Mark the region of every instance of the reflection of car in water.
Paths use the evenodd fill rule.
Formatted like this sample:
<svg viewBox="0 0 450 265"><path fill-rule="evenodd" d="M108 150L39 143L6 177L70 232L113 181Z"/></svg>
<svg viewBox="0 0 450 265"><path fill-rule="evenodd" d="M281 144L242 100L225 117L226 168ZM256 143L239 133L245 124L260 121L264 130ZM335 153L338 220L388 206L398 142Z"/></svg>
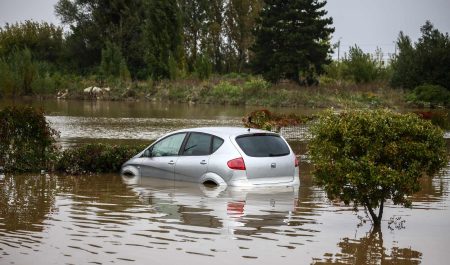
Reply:
<svg viewBox="0 0 450 265"><path fill-rule="evenodd" d="M283 186L239 187L221 186L209 187L193 183L174 181L144 177L123 175L122 179L126 184L130 185L144 203L150 204L168 219L180 220L186 225L220 228L224 234L249 234L256 233L257 229L261 233L261 227L287 225L296 206L298 198L298 186Z"/></svg>
<svg viewBox="0 0 450 265"><path fill-rule="evenodd" d="M180 130L166 135L161 138L125 163L122 167L122 174L177 180L201 183L209 183L218 185L241 186L270 185L299 185L299 179L298 162L293 152L286 141L278 134L263 130L240 128L208 127L210 128L200 128Z"/></svg>

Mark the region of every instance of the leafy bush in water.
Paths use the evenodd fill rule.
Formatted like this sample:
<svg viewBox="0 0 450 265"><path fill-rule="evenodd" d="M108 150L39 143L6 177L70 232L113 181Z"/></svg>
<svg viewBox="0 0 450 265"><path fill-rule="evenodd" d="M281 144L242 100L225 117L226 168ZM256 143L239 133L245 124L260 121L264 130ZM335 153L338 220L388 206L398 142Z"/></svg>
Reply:
<svg viewBox="0 0 450 265"><path fill-rule="evenodd" d="M56 130L51 129L42 112L29 107L22 108L14 107L8 107L0 111L0 166L3 166L6 171L24 172L37 171L44 169L50 169L55 158L58 152L55 142L55 138L57 134Z"/></svg>
<svg viewBox="0 0 450 265"><path fill-rule="evenodd" d="M63 152L57 163L56 169L70 174L100 173L115 172L119 172L122 164L145 148L145 146L119 146L115 145L113 146L102 144L88 144L86 145L80 146L63 151Z"/></svg>
<svg viewBox="0 0 450 265"><path fill-rule="evenodd" d="M409 101L416 103L424 103L437 104L448 105L450 98L450 92L445 88L441 86L437 85L422 85L415 88L408 96Z"/></svg>
<svg viewBox="0 0 450 265"><path fill-rule="evenodd" d="M384 202L390 198L396 205L410 206L411 202L407 197L420 190L419 178L425 173L432 176L445 166L447 161L446 148L442 130L414 114L401 115L387 110L369 111L349 111L338 114L328 111L322 114L317 122L310 128L313 138L309 144L309 148L312 160L315 165L315 174L318 184L323 186L330 199L338 199L347 204L353 203L355 210L361 205L367 209L375 225L379 226L382 218ZM376 208L380 210L375 214Z"/></svg>
<svg viewBox="0 0 450 265"><path fill-rule="evenodd" d="M307 122L315 118L311 116L300 116L293 114L286 115L284 114L273 113L266 109L262 109L260 110L256 110L243 117L242 121L245 127L250 128L254 128L272 131L273 130L280 132L281 127L296 126Z"/></svg>

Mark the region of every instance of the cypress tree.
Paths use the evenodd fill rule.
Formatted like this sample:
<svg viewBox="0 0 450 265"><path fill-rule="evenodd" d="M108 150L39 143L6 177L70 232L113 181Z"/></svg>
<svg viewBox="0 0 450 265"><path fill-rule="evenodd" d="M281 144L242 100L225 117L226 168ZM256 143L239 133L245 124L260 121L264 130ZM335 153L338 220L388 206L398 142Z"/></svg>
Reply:
<svg viewBox="0 0 450 265"><path fill-rule="evenodd" d="M264 78L272 82L276 82L282 79L288 79L300 83L312 84L315 80L314 76L323 72L323 65L329 63L329 58L328 54L331 49L329 41L331 33L335 32L332 26L332 18L326 18L327 11L323 9L327 2L315 0L264 0L265 4L260 14L255 33L256 41L252 48L255 55L252 61L252 65L256 73L262 74Z"/></svg>

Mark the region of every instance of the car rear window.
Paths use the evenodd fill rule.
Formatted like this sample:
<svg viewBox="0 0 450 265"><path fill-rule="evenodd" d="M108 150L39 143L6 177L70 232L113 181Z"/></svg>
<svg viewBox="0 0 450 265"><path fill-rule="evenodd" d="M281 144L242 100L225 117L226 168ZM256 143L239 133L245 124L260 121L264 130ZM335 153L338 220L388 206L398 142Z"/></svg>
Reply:
<svg viewBox="0 0 450 265"><path fill-rule="evenodd" d="M272 134L252 134L250 135L244 135L236 137L236 142L245 154L252 157L261 157L284 156L290 154L290 150L286 143L280 136Z"/></svg>

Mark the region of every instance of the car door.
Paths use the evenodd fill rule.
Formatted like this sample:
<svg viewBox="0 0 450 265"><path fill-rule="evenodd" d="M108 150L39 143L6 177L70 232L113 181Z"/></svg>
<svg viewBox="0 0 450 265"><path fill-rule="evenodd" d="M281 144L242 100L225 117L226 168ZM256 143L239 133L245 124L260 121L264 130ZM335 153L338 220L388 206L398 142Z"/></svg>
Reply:
<svg viewBox="0 0 450 265"><path fill-rule="evenodd" d="M176 133L178 134L171 135L159 141L146 150L141 158L141 163L140 170L141 176L148 177L160 178L165 179L174 179L174 173L175 165L177 162L180 148L185 138L187 133Z"/></svg>
<svg viewBox="0 0 450 265"><path fill-rule="evenodd" d="M188 135L188 137L185 144L183 146L176 164L175 169L175 180L198 182L201 176L207 172L208 165L209 159L211 152L211 147L213 136L209 134L193 132Z"/></svg>

